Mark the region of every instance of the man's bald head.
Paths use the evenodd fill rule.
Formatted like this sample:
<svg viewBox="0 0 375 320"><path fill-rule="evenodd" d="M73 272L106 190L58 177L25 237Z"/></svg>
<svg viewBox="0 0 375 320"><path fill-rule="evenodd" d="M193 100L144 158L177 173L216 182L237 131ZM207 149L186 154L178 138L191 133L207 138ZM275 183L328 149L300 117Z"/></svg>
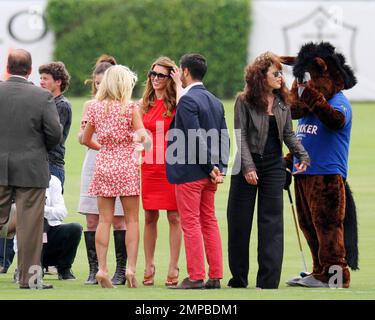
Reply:
<svg viewBox="0 0 375 320"><path fill-rule="evenodd" d="M10 75L28 76L31 72L32 60L31 55L28 51L21 49L15 49L10 52L8 58L7 70Z"/></svg>

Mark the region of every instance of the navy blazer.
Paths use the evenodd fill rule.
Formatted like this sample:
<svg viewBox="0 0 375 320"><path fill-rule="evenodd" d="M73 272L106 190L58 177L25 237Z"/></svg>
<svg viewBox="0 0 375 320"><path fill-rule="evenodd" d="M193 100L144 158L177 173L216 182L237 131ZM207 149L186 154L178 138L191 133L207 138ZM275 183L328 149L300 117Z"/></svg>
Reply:
<svg viewBox="0 0 375 320"><path fill-rule="evenodd" d="M229 157L229 137L225 117L224 107L218 98L213 95L202 85L197 85L192 87L178 102L176 114L171 124L168 134L168 146L166 154L166 170L168 181L173 184L178 184L195 181L208 177L214 166L217 166L225 175Z"/></svg>

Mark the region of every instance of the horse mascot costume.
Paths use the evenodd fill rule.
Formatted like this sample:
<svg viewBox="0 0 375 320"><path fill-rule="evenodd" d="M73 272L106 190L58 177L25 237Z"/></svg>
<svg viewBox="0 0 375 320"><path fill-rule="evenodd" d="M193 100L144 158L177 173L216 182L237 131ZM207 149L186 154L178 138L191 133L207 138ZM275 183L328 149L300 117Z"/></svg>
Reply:
<svg viewBox="0 0 375 320"><path fill-rule="evenodd" d="M294 176L295 193L299 224L306 239L312 255L313 269L311 274L303 274L299 277L286 281L288 285L310 287L339 287L348 288L350 284L350 276L349 267L353 270L358 269L358 245L356 209L353 197L347 181L347 168L352 116L352 107L342 91L352 88L357 82L352 70L346 63L344 56L336 51L329 42L304 44L296 57L284 56L282 60L284 64L293 66L293 74L295 78L292 87L291 111L293 119L298 119L297 135L310 156L311 163L306 172ZM286 158L289 168L293 168L293 160L289 154Z"/></svg>

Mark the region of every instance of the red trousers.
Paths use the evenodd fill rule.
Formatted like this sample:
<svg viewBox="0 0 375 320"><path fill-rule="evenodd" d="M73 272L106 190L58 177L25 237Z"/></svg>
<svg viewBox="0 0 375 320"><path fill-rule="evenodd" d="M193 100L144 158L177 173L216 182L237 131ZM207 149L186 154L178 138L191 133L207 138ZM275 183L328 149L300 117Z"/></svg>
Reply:
<svg viewBox="0 0 375 320"><path fill-rule="evenodd" d="M217 220L215 214L215 206L214 201L217 185L212 183L209 178L176 185L176 195L177 205L180 216L184 239L187 266L187 270L190 280L205 280L205 268L204 251L206 255L209 268L208 275L210 279L221 279L223 275L222 250L221 239Z"/></svg>

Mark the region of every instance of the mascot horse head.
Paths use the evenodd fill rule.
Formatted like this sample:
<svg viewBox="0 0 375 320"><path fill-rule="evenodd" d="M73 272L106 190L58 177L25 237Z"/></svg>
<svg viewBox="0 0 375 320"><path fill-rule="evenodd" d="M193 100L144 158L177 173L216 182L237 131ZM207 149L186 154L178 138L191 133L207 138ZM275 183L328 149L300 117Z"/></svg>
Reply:
<svg viewBox="0 0 375 320"><path fill-rule="evenodd" d="M346 64L345 58L341 53L337 53L335 49L330 43L326 42L315 43L311 42L302 46L297 56L282 56L281 59L282 63L293 66L293 73L297 83L303 83L306 78L306 73L308 73L310 78L309 85L313 87L324 95L327 101L334 96L339 91L352 88L357 82L352 69Z"/></svg>

